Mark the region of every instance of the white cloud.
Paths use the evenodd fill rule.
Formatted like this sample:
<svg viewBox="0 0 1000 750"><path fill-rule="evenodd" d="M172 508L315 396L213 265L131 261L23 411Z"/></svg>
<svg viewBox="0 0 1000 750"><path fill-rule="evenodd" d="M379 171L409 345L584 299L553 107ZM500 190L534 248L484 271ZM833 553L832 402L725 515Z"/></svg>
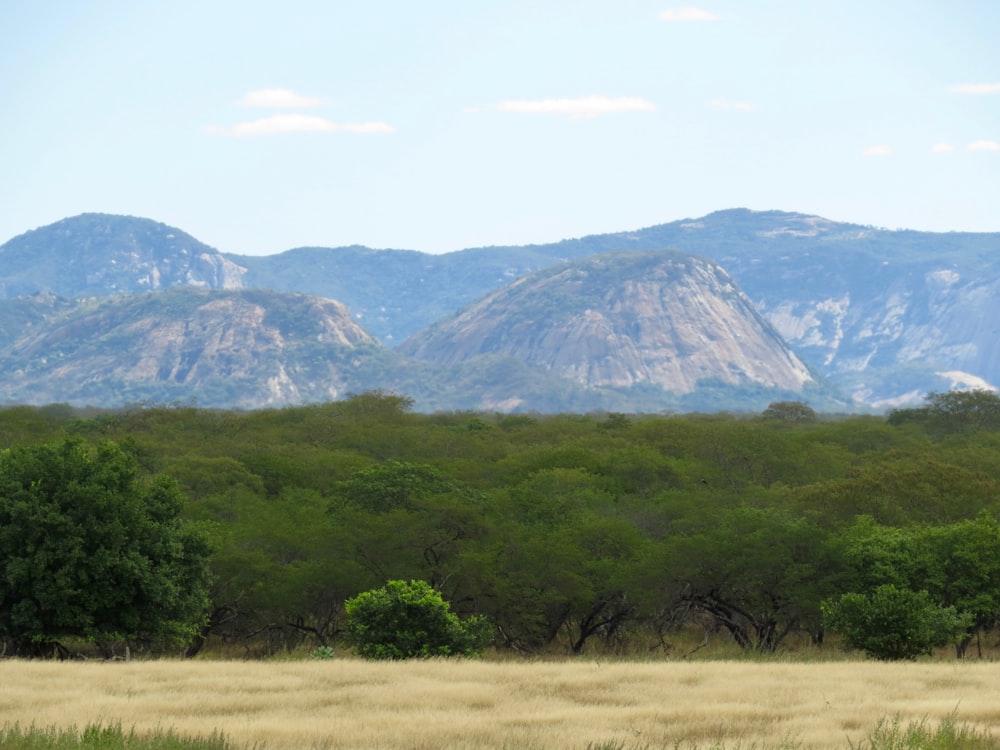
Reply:
<svg viewBox="0 0 1000 750"><path fill-rule="evenodd" d="M891 155L892 151L890 146L880 144L871 146L863 150L862 154L865 156L870 156L879 157Z"/></svg>
<svg viewBox="0 0 1000 750"><path fill-rule="evenodd" d="M655 106L649 101L634 97L623 97L613 98L602 96L590 96L586 97L533 100L507 100L496 105L492 108L499 111L526 114L548 114L578 118L590 118L607 114L655 110Z"/></svg>
<svg viewBox="0 0 1000 750"><path fill-rule="evenodd" d="M660 19L669 22L695 22L714 21L721 20L721 17L707 11L693 7L685 7L681 8L675 8L666 10L660 13Z"/></svg>
<svg viewBox="0 0 1000 750"><path fill-rule="evenodd" d="M967 150L974 151L1000 151L1000 142L989 140L978 140L967 145Z"/></svg>
<svg viewBox="0 0 1000 750"><path fill-rule="evenodd" d="M985 94L991 94L1000 93L1000 83L994 83L990 84L962 84L951 87L950 91L957 93L980 95Z"/></svg>
<svg viewBox="0 0 1000 750"><path fill-rule="evenodd" d="M290 133L328 133L339 132L370 133L385 133L394 131L392 127L382 122L373 122L349 124L340 124L323 117L295 113L291 114L278 114L256 120L238 123L228 128L209 127L205 130L211 134L235 137L246 137Z"/></svg>
<svg viewBox="0 0 1000 750"><path fill-rule="evenodd" d="M244 106L266 108L306 108L318 106L321 102L320 98L303 96L292 91L284 89L264 89L246 93L239 102Z"/></svg>
<svg viewBox="0 0 1000 750"><path fill-rule="evenodd" d="M738 102L719 99L714 99L709 102L711 106L717 109L728 110L732 110L744 112L748 112L756 110L758 105L747 102Z"/></svg>
<svg viewBox="0 0 1000 750"><path fill-rule="evenodd" d="M945 153L952 152L956 150L954 145L947 143L937 143L931 147L931 151L935 153Z"/></svg>

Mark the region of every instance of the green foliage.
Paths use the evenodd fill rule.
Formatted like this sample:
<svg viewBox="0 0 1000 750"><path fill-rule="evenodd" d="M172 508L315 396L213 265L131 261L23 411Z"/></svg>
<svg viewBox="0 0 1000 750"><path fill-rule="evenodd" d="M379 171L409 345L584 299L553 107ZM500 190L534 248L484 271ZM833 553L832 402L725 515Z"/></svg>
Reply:
<svg viewBox="0 0 1000 750"><path fill-rule="evenodd" d="M200 628L207 608L208 548L204 538L180 522L183 499L174 483L164 477L140 478L134 455L116 444L104 443L93 452L78 440L67 439L61 442L0 452L0 633L10 652L28 656L52 654L61 638L76 637L99 643L123 639L182 644Z"/></svg>
<svg viewBox="0 0 1000 750"><path fill-rule="evenodd" d="M666 544L667 564L679 601L712 617L719 626L726 629L742 648L766 653L774 652L793 630L803 628L818 638L821 600L834 590L839 565L826 532L808 519L798 518L782 508L762 508L743 505L730 509L717 510L689 531L668 538Z"/></svg>
<svg viewBox="0 0 1000 750"><path fill-rule="evenodd" d="M472 617L462 622L439 593L424 581L413 580L408 582L393 579L382 588L362 593L346 602L347 629L355 640L360 654L369 659L396 659L459 655L473 656L481 653L490 640L490 627L482 617Z"/></svg>
<svg viewBox="0 0 1000 750"><path fill-rule="evenodd" d="M814 409L807 404L797 401L778 401L770 403L761 416L766 419L773 419L789 423L811 423L817 421L818 415Z"/></svg>
<svg viewBox="0 0 1000 750"><path fill-rule="evenodd" d="M848 647L863 650L868 656L881 660L911 660L923 655L929 655L934 648L957 642L962 631L973 623L970 615L957 613L954 607L937 606L926 591L913 591L890 584L883 584L867 594L849 593L823 604L824 623L829 627L842 633Z"/></svg>
<svg viewBox="0 0 1000 750"><path fill-rule="evenodd" d="M928 393L924 407L913 409L902 409L893 411L888 418L889 423L897 426L909 423L916 423L938 436L954 434L973 434L982 431L1000 431L1000 397L993 391L981 389Z"/></svg>
<svg viewBox="0 0 1000 750"><path fill-rule="evenodd" d="M952 391L941 393L932 392L927 395L927 408L930 415L944 430L955 432L976 432L980 430L1000 430L1000 396L991 390L975 389L974 390Z"/></svg>
<svg viewBox="0 0 1000 750"><path fill-rule="evenodd" d="M839 539L850 580L847 588L858 591L870 590L884 583L912 590L924 590L940 606L952 606L971 617L967 633L958 644L958 652L961 657L975 632L993 627L1000 612L1000 521L984 511L975 518L942 525L924 525L902 528L879 525L868 517L860 517Z"/></svg>
<svg viewBox="0 0 1000 750"><path fill-rule="evenodd" d="M311 654L311 658L314 660L332 660L335 656L335 652L333 648L329 646L318 646Z"/></svg>
<svg viewBox="0 0 1000 750"><path fill-rule="evenodd" d="M427 580L462 618L484 614L496 627L500 643L525 652L603 649L627 653L693 626L722 634L751 653L797 647L803 636L822 642L821 601L890 584L911 591L926 591L934 605L972 616L958 650L990 645L978 636L1000 621L1000 435L985 429L944 434L921 422L895 426L878 417L821 418L806 423L720 414L683 416L620 414L503 415L469 412L413 414L405 397L367 392L336 403L248 412L220 412L180 406L143 405L116 412L88 413L61 407L0 409L0 443L19 455L33 445L62 445L60 433L71 432L80 451L94 458L109 440L124 446L141 491L159 486L158 472L176 479L183 493L162 491L186 523L195 523L210 536L212 581L208 615L190 651L204 642L252 656L336 646L346 635L344 602L389 580ZM97 575L96 556L85 552L86 565L39 572L47 591ZM30 528L45 527L48 547L72 548L70 529L45 516ZM59 638L104 638L95 624L92 635L63 633ZM61 596L83 613L92 603Z"/></svg>
<svg viewBox="0 0 1000 750"><path fill-rule="evenodd" d="M910 722L904 726L897 714L891 721L886 718L881 719L865 741L858 743L848 742L853 750L988 750L1000 748L1000 740L988 732L966 724L959 723L954 714L943 720L935 729L930 727L926 719Z"/></svg>
<svg viewBox="0 0 1000 750"><path fill-rule="evenodd" d="M371 513L382 513L401 508L411 508L414 504L431 496L459 491L458 485L433 467L423 464L390 460L369 469L357 472L349 479L336 484L332 493L337 500Z"/></svg>
<svg viewBox="0 0 1000 750"><path fill-rule="evenodd" d="M23 728L16 724L0 727L0 746L8 750L232 750L236 747L220 733L214 733L208 737L189 737L177 734L171 730L161 730L140 734L134 730L124 731L120 724L105 725L93 724L86 726L81 733L76 729L41 728L35 727Z"/></svg>

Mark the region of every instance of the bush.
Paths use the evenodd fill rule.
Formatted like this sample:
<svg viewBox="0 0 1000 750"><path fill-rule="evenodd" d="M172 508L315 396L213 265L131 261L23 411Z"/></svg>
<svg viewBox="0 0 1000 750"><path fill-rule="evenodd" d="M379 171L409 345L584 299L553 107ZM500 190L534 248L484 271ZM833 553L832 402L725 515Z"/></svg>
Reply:
<svg viewBox="0 0 1000 750"><path fill-rule="evenodd" d="M971 616L957 613L954 607L940 607L933 602L927 592L915 592L889 584L877 587L871 594L847 593L838 600L823 603L823 619L825 625L843 634L846 643L849 647L862 650L871 657L882 660L902 660L930 654L933 648L957 642L960 635L971 623Z"/></svg>
<svg viewBox="0 0 1000 750"><path fill-rule="evenodd" d="M362 593L346 602L347 629L354 639L360 655L372 659L396 659L458 655L479 655L492 638L486 618L476 616L463 621L450 611L450 605L427 582L392 580L381 588Z"/></svg>

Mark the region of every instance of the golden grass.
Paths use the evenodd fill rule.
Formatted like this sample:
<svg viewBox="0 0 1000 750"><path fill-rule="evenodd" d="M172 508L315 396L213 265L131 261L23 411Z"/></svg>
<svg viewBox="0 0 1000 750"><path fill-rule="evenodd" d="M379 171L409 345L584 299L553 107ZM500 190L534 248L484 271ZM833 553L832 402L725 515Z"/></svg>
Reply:
<svg viewBox="0 0 1000 750"><path fill-rule="evenodd" d="M166 661L115 663L0 662L0 723L68 728L120 722L125 730L172 729L182 734L207 735L219 729L236 745L277 750L311 748L435 748L582 748L615 741L627 748L726 745L777 747L789 739L803 748L844 748L865 738L882 716L936 722L957 712L957 720L986 730L1000 728L1000 668L991 662L892 664L865 662L807 663L679 662L496 662L451 660L372 663L354 659L311 662Z"/></svg>

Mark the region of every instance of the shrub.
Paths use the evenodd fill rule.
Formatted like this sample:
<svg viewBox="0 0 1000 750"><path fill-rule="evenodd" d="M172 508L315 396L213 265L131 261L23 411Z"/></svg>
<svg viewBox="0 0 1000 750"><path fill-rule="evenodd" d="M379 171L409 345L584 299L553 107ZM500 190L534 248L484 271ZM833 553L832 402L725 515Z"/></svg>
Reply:
<svg viewBox="0 0 1000 750"><path fill-rule="evenodd" d="M823 624L842 633L848 646L863 651L871 657L882 660L914 659L919 656L930 654L933 648L956 642L963 630L971 624L971 616L957 613L954 607L940 607L933 602L927 592L915 592L889 584L877 587L869 594L848 593L836 600L823 603Z"/></svg>
<svg viewBox="0 0 1000 750"><path fill-rule="evenodd" d="M402 659L406 658L480 654L492 638L486 619L478 616L462 621L450 608L439 592L423 581L414 580L409 582L394 579L381 588L362 593L346 602L347 630L353 636L360 654L369 659Z"/></svg>

